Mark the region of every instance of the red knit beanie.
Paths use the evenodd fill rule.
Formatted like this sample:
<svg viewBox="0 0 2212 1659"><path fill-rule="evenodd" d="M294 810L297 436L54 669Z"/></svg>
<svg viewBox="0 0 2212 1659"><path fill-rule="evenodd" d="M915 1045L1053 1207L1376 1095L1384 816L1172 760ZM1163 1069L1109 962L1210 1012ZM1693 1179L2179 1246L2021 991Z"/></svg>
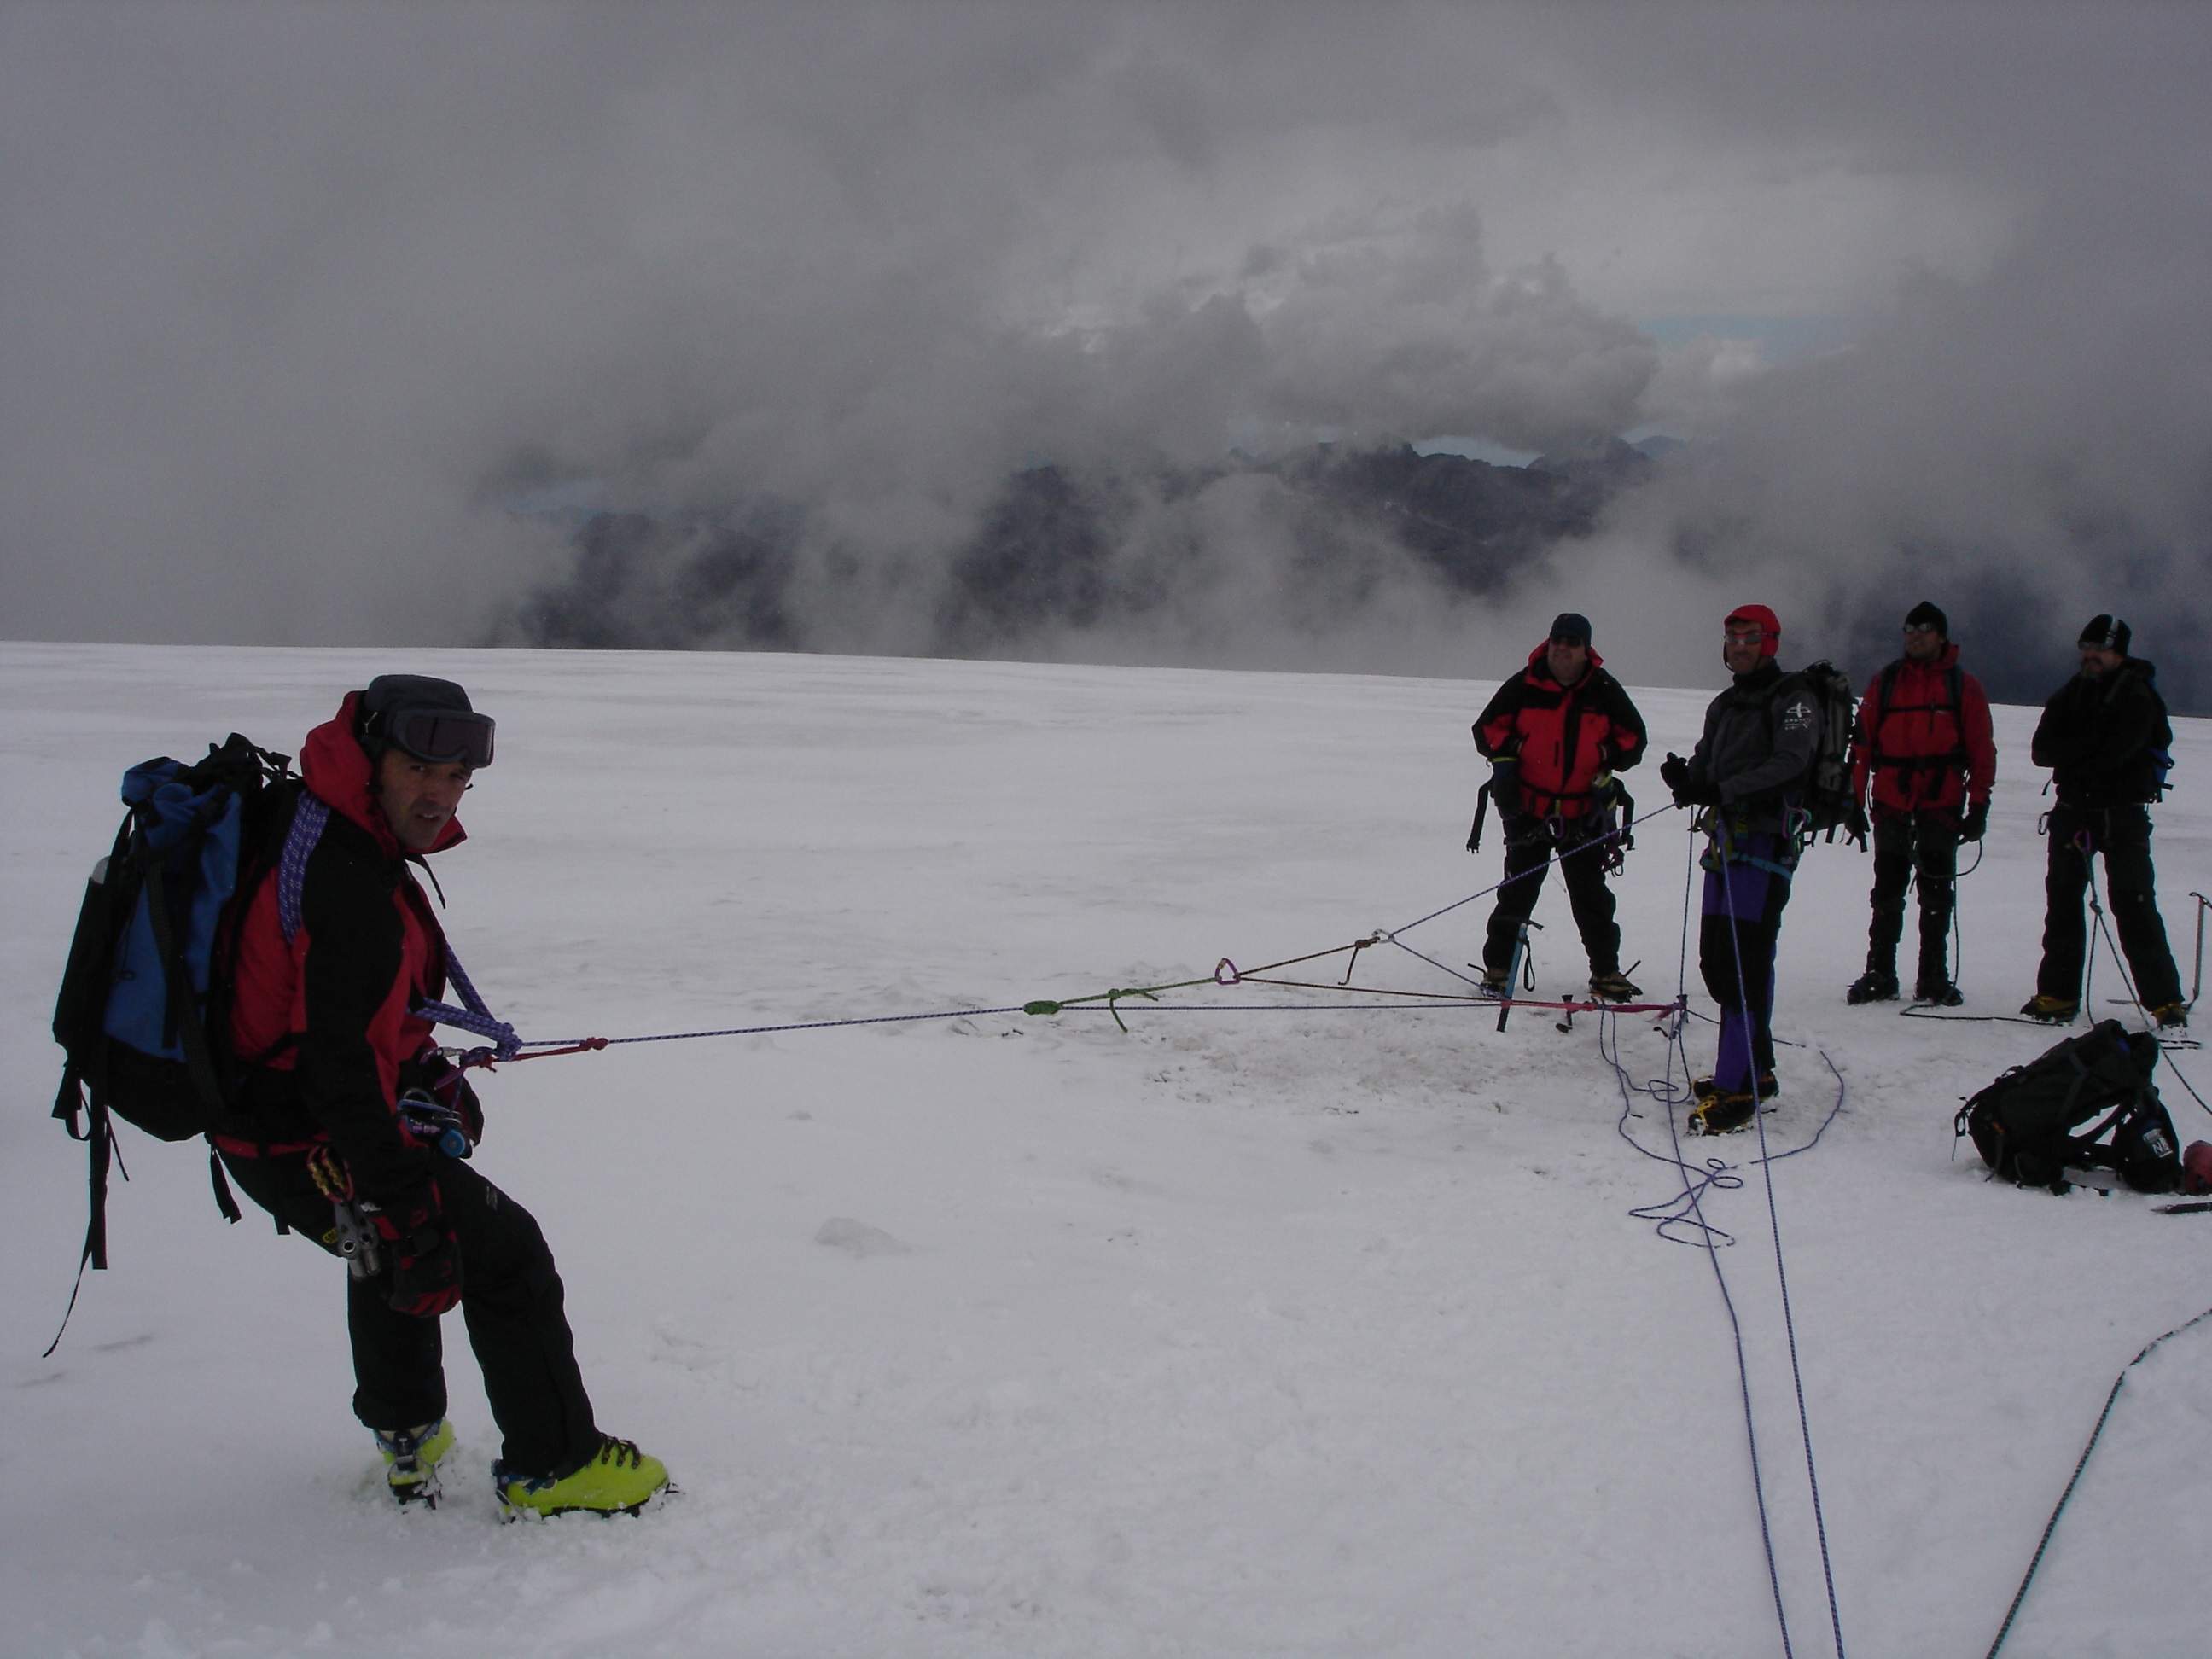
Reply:
<svg viewBox="0 0 2212 1659"><path fill-rule="evenodd" d="M1762 634L1760 650L1762 657L1771 658L1778 653L1780 629L1778 619L1770 609L1761 605L1745 605L1736 608L1725 619L1724 627L1739 624L1759 627Z"/></svg>

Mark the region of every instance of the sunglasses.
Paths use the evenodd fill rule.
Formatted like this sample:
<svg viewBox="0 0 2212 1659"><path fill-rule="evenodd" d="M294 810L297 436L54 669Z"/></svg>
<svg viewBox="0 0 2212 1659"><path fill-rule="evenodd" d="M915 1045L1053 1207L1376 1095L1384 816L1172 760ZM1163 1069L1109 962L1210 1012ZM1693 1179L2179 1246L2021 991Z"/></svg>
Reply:
<svg viewBox="0 0 2212 1659"><path fill-rule="evenodd" d="M1904 624L1904 632L1908 634L1935 633L1940 631L1936 624L1924 623Z"/></svg>
<svg viewBox="0 0 2212 1659"><path fill-rule="evenodd" d="M437 763L458 763L474 770L490 765L493 757L495 721L486 714L444 709L417 708L395 710L387 721L387 734L392 744L416 759Z"/></svg>
<svg viewBox="0 0 2212 1659"><path fill-rule="evenodd" d="M1724 634L1724 641L1730 644L1755 645L1763 643L1766 636L1763 629L1729 630Z"/></svg>

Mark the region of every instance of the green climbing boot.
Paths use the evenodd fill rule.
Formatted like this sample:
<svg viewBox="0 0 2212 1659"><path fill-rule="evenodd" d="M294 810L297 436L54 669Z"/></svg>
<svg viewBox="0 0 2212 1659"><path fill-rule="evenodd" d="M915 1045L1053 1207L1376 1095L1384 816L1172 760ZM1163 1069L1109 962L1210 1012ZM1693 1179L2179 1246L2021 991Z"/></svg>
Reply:
<svg viewBox="0 0 2212 1659"><path fill-rule="evenodd" d="M634 1443L605 1436L596 1452L580 1467L562 1476L532 1477L509 1472L502 1463L494 1464L494 1482L504 1515L510 1519L525 1511L547 1516L575 1511L635 1514L670 1484L667 1470L660 1461L642 1453Z"/></svg>
<svg viewBox="0 0 2212 1659"><path fill-rule="evenodd" d="M454 1443L454 1431L447 1419L404 1431L372 1431L386 1462L387 1483L395 1500L404 1504L419 1502L434 1509L440 1493L435 1466Z"/></svg>

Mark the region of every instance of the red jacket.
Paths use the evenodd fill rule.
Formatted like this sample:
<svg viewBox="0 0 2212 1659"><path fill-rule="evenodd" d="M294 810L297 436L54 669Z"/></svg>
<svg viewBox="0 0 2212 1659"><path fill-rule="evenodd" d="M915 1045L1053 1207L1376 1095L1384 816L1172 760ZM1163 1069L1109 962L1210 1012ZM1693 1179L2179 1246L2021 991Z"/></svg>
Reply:
<svg viewBox="0 0 2212 1659"><path fill-rule="evenodd" d="M1874 808L1894 813L1928 809L1959 810L1968 802L1987 802L1993 785L1996 761L1988 701L1978 680L1958 669L1959 647L1950 643L1937 659L1924 665L1900 658L1870 679L1860 707L1854 739L1853 789L1864 800L1871 781Z"/></svg>
<svg viewBox="0 0 2212 1659"><path fill-rule="evenodd" d="M418 1070L432 1044L432 1025L410 1011L422 1000L443 997L444 935L370 789L373 768L352 733L356 698L349 693L336 718L308 734L300 759L307 788L331 809L327 823L307 861L301 889L301 927L288 945L283 935L274 872L252 893L240 927L229 1029L233 1053L244 1072L241 1110L261 1128L260 1140L231 1149L277 1150L327 1139L343 1153L361 1188L370 1196L402 1190L425 1174L424 1156L401 1128L393 1107L404 1073ZM456 819L432 850L441 852L465 838Z"/></svg>
<svg viewBox="0 0 2212 1659"><path fill-rule="evenodd" d="M1593 650L1584 676L1571 688L1561 687L1548 671L1547 643L1532 651L1526 670L1504 683L1474 725L1474 740L1485 758L1516 756L1520 801L1498 801L1502 813L1573 819L1590 811L1592 782L1601 771L1626 769L1642 758L1645 742L1644 722L1627 695Z"/></svg>

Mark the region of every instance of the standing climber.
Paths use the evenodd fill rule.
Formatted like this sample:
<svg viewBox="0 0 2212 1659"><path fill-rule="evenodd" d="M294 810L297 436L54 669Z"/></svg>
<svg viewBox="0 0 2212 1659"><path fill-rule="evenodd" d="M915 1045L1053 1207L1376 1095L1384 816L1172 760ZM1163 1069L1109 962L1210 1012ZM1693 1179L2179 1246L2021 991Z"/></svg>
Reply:
<svg viewBox="0 0 2212 1659"><path fill-rule="evenodd" d="M2155 896L2148 805L2162 796L2172 732L2151 663L2128 655L2132 632L2125 621L2100 613L2086 626L2078 641L2079 671L2048 700L2032 742L2033 761L2052 770L2058 800L2047 816L2046 916L2036 993L2021 1012L2053 1024L2071 1022L2080 1011L2087 941L2083 905L2094 855L2102 854L2112 915L2141 1005L2161 1029L2185 1028L2189 1012Z"/></svg>
<svg viewBox="0 0 2212 1659"><path fill-rule="evenodd" d="M1803 674L1784 672L1778 665L1779 620L1765 605L1741 605L1724 619L1723 660L1734 682L1709 704L1700 738L1688 760L1669 753L1661 770L1677 805L1705 806L1708 838L1699 943L1700 974L1723 1012L1715 1072L1693 1085L1702 1103L1691 1115L1692 1132L1716 1135L1741 1129L1753 1119L1759 1102L1778 1094L1771 1028L1778 931L1798 857L1797 837L1789 815L1802 794L1819 745L1823 716L1816 694Z"/></svg>
<svg viewBox="0 0 2212 1659"><path fill-rule="evenodd" d="M336 716L308 733L301 757L306 787L283 864L242 898L228 1047L239 1066L236 1120L213 1140L232 1179L286 1230L339 1254L351 1227L370 1235L358 1259L379 1268L345 1279L356 1416L373 1432L396 1499L435 1498L437 1464L453 1444L442 1358L441 1316L459 1308L504 1446L493 1471L496 1498L507 1513L635 1510L668 1484L663 1463L599 1430L576 1361L555 1259L534 1218L465 1159L483 1130L474 1091L434 1043L424 1005L443 996L452 964L441 925L411 871L464 839L456 811L474 775L492 763L494 725L452 681L386 674L345 697Z"/></svg>
<svg viewBox="0 0 2212 1659"><path fill-rule="evenodd" d="M1978 680L1959 667L1959 647L1949 641L1944 611L1924 600L1906 614L1901 656L1873 677L1861 702L1854 739L1852 787L1855 799L1870 800L1875 872L1867 968L1845 994L1852 1005L1898 999L1896 957L1904 927L1908 884L1918 888L1919 946L1914 1000L1949 1007L1963 1001L1948 967L1948 934L1954 913L1958 847L1980 840L1986 829L1996 759L1988 699Z"/></svg>
<svg viewBox="0 0 2212 1659"><path fill-rule="evenodd" d="M1516 945L1534 908L1549 864L1558 861L1589 963L1590 992L1601 1000L1632 1001L1641 993L1620 970L1620 935L1607 874L1618 865L1626 826L1620 822L1621 788L1613 774L1638 763L1647 741L1644 722L1628 695L1592 648L1590 623L1578 613L1562 613L1553 620L1547 641L1531 651L1526 668L1500 686L1472 729L1479 751L1492 766L1487 796L1499 811L1505 845L1504 878L1487 926L1482 963L1485 988L1509 994Z"/></svg>

